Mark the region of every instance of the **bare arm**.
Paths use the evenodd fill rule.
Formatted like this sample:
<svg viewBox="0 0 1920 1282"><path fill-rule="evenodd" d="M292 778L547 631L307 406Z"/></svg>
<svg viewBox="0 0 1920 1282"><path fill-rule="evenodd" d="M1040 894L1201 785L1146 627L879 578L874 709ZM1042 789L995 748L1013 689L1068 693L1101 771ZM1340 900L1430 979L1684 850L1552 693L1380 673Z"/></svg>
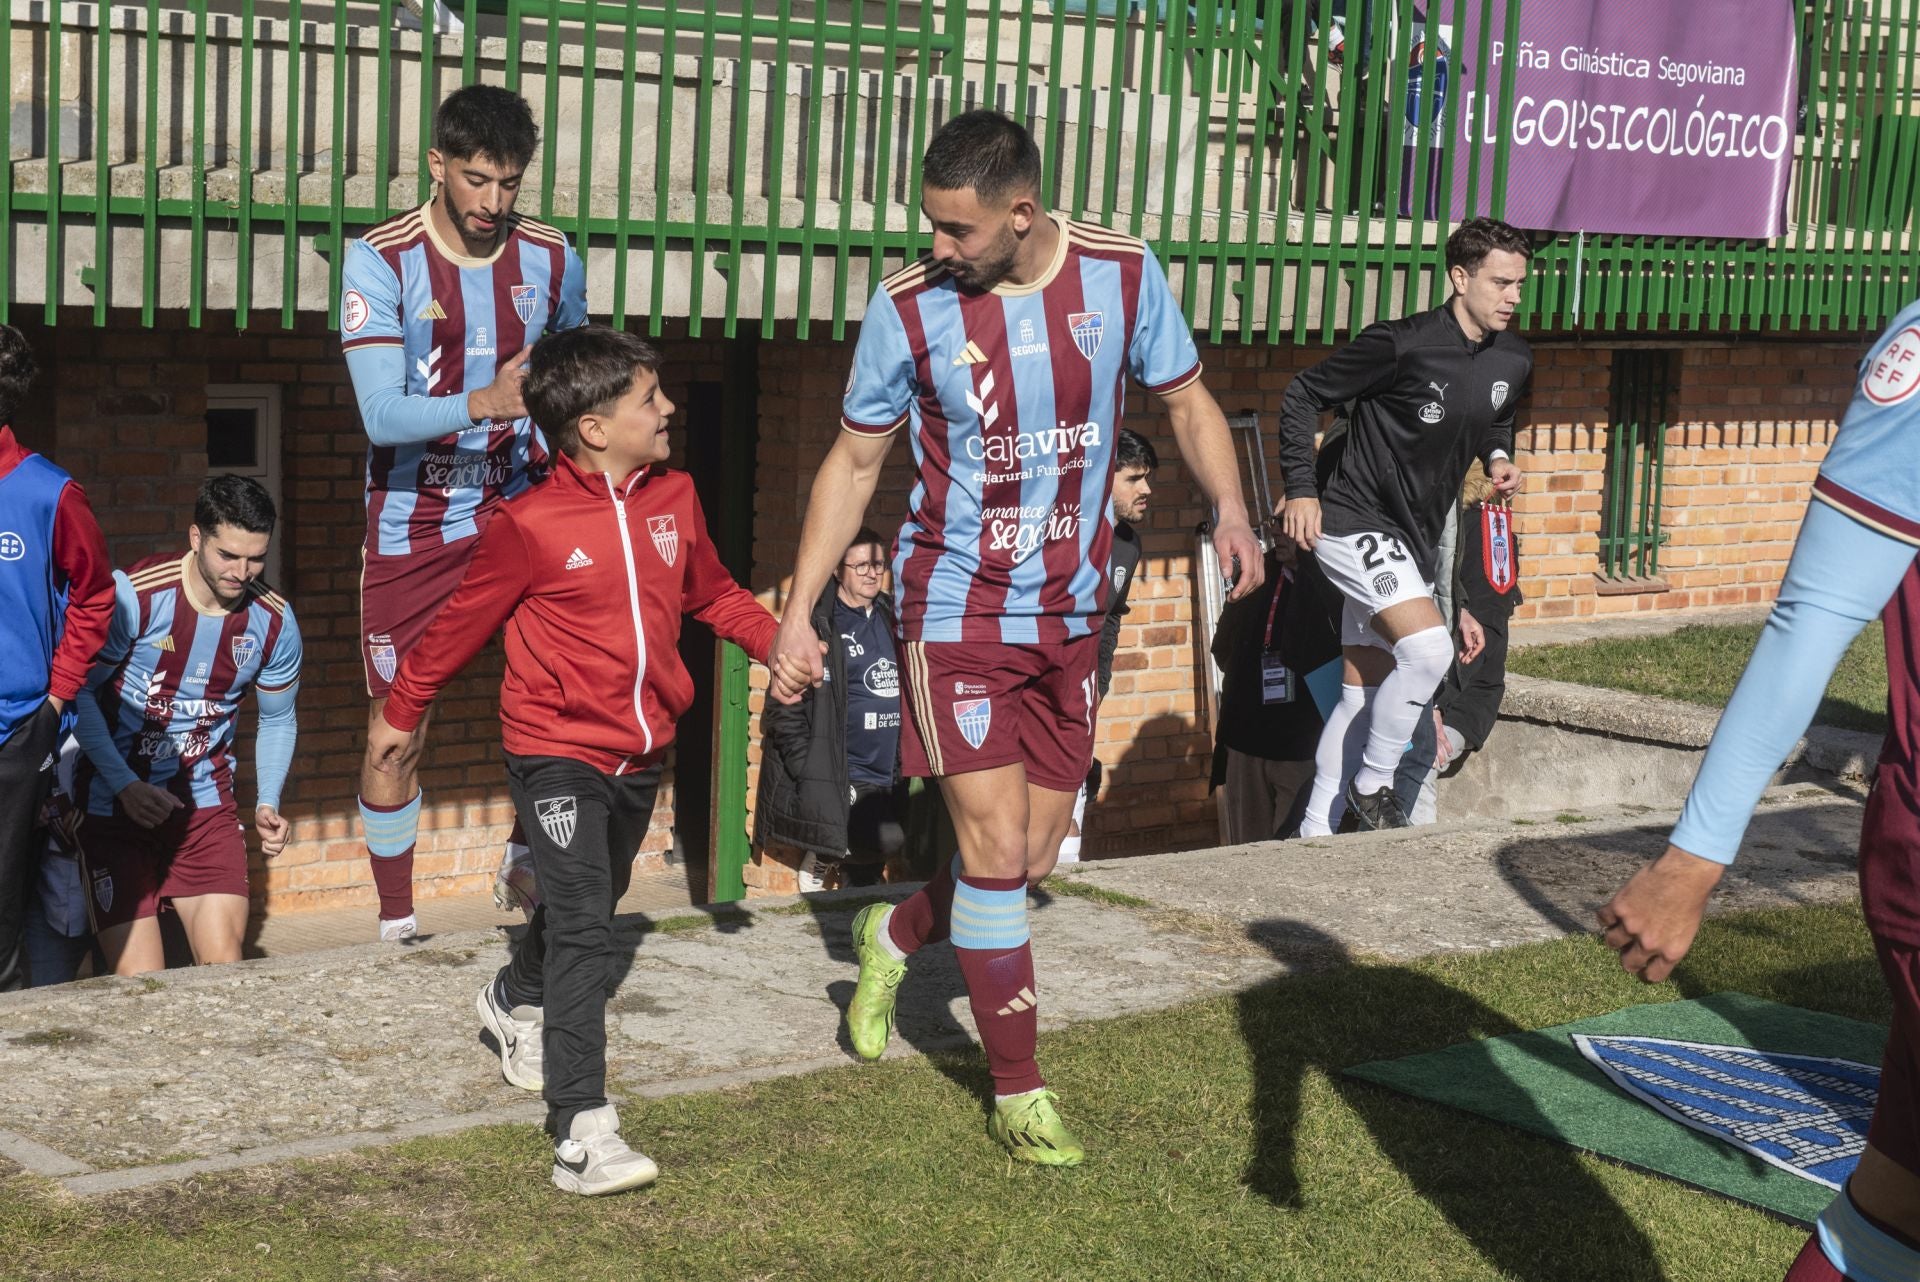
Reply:
<svg viewBox="0 0 1920 1282"><path fill-rule="evenodd" d="M1204 384L1197 380L1163 397L1182 458L1214 508L1213 539L1223 572L1230 575L1236 558L1241 570L1227 600L1239 600L1258 588L1264 580L1264 561L1251 527L1240 485L1236 453L1224 414Z"/></svg>
<svg viewBox="0 0 1920 1282"><path fill-rule="evenodd" d="M786 605L767 665L776 673L806 671L809 685L818 686L823 678L822 645L811 624L811 608L826 588L835 567L859 529L894 437L843 430L816 473L803 526L793 575L786 595ZM786 687L776 681L771 694L781 703L796 703L804 686Z"/></svg>

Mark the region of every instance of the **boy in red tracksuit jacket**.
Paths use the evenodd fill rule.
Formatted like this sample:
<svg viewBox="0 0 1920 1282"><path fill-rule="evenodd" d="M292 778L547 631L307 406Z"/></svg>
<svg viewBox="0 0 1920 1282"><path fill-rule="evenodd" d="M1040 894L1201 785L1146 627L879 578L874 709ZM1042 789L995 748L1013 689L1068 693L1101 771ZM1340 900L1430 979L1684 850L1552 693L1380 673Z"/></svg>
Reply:
<svg viewBox="0 0 1920 1282"><path fill-rule="evenodd" d="M612 974L611 919L654 806L662 757L694 692L677 650L682 613L693 615L764 663L778 622L731 578L718 560L690 478L660 466L670 453L666 425L674 407L659 389L656 350L634 336L600 325L543 336L527 360L523 396L530 413L557 449L551 479L503 505L481 537L461 584L396 674L381 724L371 734L377 764L389 769L438 693L504 624L506 665L501 694L503 741L513 803L532 847L542 898L523 943L477 1000L481 1019L497 1040L506 1081L545 1094L555 1149L553 1180L564 1190L595 1195L647 1184L658 1174L652 1160L626 1146L605 1093L605 1001Z"/></svg>

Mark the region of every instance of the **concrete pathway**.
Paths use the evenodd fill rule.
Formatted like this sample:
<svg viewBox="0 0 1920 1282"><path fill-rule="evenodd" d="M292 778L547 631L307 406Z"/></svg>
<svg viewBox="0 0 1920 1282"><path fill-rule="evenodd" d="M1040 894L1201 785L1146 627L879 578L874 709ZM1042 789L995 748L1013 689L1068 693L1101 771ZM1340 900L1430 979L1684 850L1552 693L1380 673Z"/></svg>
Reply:
<svg viewBox="0 0 1920 1282"><path fill-rule="evenodd" d="M269 916L261 924L252 945L262 957L278 957L342 947L371 940L376 932L376 912L369 906L291 913ZM497 908L490 894L440 897L417 901L416 914L422 931L430 935L504 929L523 920L519 911L504 912ZM636 874L617 908L623 914L641 914L688 908L693 904L686 871L678 867Z"/></svg>
<svg viewBox="0 0 1920 1282"><path fill-rule="evenodd" d="M480 1038L473 1000L507 952L501 930L445 931L408 947L368 944L129 980L106 978L0 997L0 1157L85 1195L499 1121L537 1122L540 1102L502 1083L496 1058ZM1592 814L1220 849L1082 865L1037 899L1034 930L1044 984L1043 1027L1147 1011L1234 990L1343 957L1406 959L1436 952L1490 948L1586 930L1594 907L1661 842L1673 816L1634 808ZM621 919L619 981L609 1011L611 1081L625 1099L691 1091L853 1062L838 1025L856 973L847 939L851 913L875 892L854 892L698 910ZM1852 895L1859 797L1805 786L1771 793L1716 909L1842 900ZM917 961L902 991L896 1055L964 1043L971 1023L950 949L935 947Z"/></svg>
<svg viewBox="0 0 1920 1282"><path fill-rule="evenodd" d="M1771 609L1770 605L1641 612L1563 620L1525 621L1513 624L1510 635L1510 647L1573 643L1604 638L1623 638L1665 635L1684 627L1696 625L1737 625L1763 622Z"/></svg>

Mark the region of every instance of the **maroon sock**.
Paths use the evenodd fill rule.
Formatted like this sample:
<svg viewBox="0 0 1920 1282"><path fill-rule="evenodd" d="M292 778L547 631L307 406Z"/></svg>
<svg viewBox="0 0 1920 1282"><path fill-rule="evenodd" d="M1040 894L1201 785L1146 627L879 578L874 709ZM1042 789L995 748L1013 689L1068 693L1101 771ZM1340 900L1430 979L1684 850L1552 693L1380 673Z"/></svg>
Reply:
<svg viewBox="0 0 1920 1282"><path fill-rule="evenodd" d="M950 931L950 911L955 889L955 865L958 861L957 854L941 866L921 889L895 907L887 922L889 938L902 952L910 956L927 944L947 939Z"/></svg>
<svg viewBox="0 0 1920 1282"><path fill-rule="evenodd" d="M996 1095L1009 1096L1039 1089L1045 1084L1035 1058L1037 1038L1037 1003L1033 959L1030 940L1011 948L982 949L955 946L954 953L969 993L971 1008L994 1082ZM1027 891L1026 877L998 879L967 876L962 879L969 888L991 892Z"/></svg>
<svg viewBox="0 0 1920 1282"><path fill-rule="evenodd" d="M397 920L413 914L413 864L419 812L423 798L418 792L412 800L398 805L382 805L358 799L374 881L380 902L379 915L382 920Z"/></svg>
<svg viewBox="0 0 1920 1282"><path fill-rule="evenodd" d="M1809 1238L1784 1277L1783 1282L1845 1282L1844 1275L1835 1269L1822 1251L1817 1234Z"/></svg>
<svg viewBox="0 0 1920 1282"><path fill-rule="evenodd" d="M412 874L414 859L414 846L407 846L402 854L391 857L374 857L371 861L374 880L379 898L379 918L389 921L401 919L413 914L413 893Z"/></svg>

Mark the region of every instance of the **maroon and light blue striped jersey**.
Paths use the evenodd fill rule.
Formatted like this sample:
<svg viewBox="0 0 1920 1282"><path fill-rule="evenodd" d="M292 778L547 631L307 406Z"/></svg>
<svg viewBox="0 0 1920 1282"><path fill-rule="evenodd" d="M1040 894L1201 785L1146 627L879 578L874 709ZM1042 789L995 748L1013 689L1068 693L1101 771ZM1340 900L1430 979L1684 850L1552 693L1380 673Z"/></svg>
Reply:
<svg viewBox="0 0 1920 1282"><path fill-rule="evenodd" d="M115 574L115 606L107 640L96 659L96 669L111 664L112 676L79 698L97 699L115 750L110 754L91 744L80 772L88 814L108 815L128 777L114 767L117 760L132 777L168 790L193 809L233 803L231 753L238 707L250 687L266 692L288 689L299 680L303 644L289 604L274 592L258 586L243 609L202 613L189 598L183 578L193 572L190 555L151 557Z"/></svg>
<svg viewBox="0 0 1920 1282"><path fill-rule="evenodd" d="M894 568L902 636L917 641L1055 642L1095 631L1108 603L1113 456L1122 415L1125 376L1163 396L1197 380L1201 367L1190 329L1155 258L1142 241L1102 227L1055 217L1061 232L1054 260L1038 282L983 292L962 289L938 263L923 258L884 280L868 304L844 401L843 428L867 435L888 434L909 423L917 477L895 549Z"/></svg>
<svg viewBox="0 0 1920 1282"><path fill-rule="evenodd" d="M367 463L368 551L392 557L477 536L496 504L526 489L544 469L548 456L544 438L527 417L472 425L465 414L464 396L493 382L498 367L548 331L583 324L586 314L584 269L561 230L518 216L495 253L485 260L469 257L439 240L425 205L379 224L348 245L343 264L342 344L359 389L370 385L409 398L460 398L435 417L443 431L382 433L363 390L361 406L371 440ZM403 366L380 378L360 367L391 359L397 348Z"/></svg>

